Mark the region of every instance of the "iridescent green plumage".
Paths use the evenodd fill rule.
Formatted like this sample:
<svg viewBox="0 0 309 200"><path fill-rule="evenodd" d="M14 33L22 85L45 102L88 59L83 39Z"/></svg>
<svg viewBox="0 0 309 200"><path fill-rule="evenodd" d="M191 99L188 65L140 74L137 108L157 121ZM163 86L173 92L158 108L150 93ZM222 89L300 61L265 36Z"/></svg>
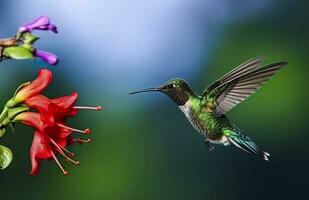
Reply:
<svg viewBox="0 0 309 200"><path fill-rule="evenodd" d="M214 143L226 145L232 144L250 153L257 155L266 161L270 155L262 150L248 137L233 124L224 114L243 101L256 91L280 69L286 65L286 62L281 62L270 64L264 67L260 67L260 65L264 59L264 57L257 57L242 64L213 83L205 89L201 96L194 93L186 81L182 79L173 79L156 88L151 88L138 91L131 93L131 94L150 91L158 91L163 93L170 97L179 107L196 130L204 136L210 150L214 149L213 148L210 143Z"/></svg>

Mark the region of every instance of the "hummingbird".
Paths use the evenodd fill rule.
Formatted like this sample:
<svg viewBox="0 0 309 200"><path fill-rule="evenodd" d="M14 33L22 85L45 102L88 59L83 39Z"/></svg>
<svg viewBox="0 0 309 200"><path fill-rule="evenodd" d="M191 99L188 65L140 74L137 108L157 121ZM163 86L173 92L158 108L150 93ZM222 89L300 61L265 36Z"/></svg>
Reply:
<svg viewBox="0 0 309 200"><path fill-rule="evenodd" d="M166 95L175 102L191 124L203 137L210 152L214 149L213 144L220 144L226 146L231 145L231 144L249 153L251 153L267 161L269 160L270 154L264 151L256 144L225 115L229 111L237 105L242 102L254 93L267 81L288 63L286 62L278 62L267 65L263 67L260 66L266 57L260 56L249 60L232 70L219 79L215 81L206 88L201 95L196 94L185 80L178 78L172 79L157 87L143 89L128 93L131 94L135 94L145 92L160 92Z"/></svg>

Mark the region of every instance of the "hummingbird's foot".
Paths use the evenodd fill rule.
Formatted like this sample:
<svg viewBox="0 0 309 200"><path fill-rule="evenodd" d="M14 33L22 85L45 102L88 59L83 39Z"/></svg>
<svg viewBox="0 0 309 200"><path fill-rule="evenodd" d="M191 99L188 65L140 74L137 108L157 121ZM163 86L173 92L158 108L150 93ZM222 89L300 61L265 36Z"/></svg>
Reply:
<svg viewBox="0 0 309 200"><path fill-rule="evenodd" d="M216 148L207 140L205 140L206 144L207 147L210 152L214 150Z"/></svg>

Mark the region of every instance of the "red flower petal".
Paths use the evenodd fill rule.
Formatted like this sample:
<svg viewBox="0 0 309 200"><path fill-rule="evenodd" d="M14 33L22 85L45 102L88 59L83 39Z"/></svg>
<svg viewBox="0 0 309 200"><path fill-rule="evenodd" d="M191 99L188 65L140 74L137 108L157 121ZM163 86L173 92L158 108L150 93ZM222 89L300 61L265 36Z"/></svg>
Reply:
<svg viewBox="0 0 309 200"><path fill-rule="evenodd" d="M41 132L35 131L34 134L34 136L32 144L30 151L30 155L32 168L30 173L28 174L34 176L38 174L39 170L40 159L48 159L52 158L51 149L48 142L44 136Z"/></svg>
<svg viewBox="0 0 309 200"><path fill-rule="evenodd" d="M69 112L72 111L74 105L78 97L78 96L77 92L73 92L71 95L59 97L57 98L51 99L52 104L50 104L48 109L49 109L50 112L61 113Z"/></svg>
<svg viewBox="0 0 309 200"><path fill-rule="evenodd" d="M18 91L15 97L15 102L18 103L25 101L28 98L32 96L36 95L40 93L51 83L52 79L52 72L46 69L41 69L38 74L38 77L34 80L28 85L25 86Z"/></svg>
<svg viewBox="0 0 309 200"><path fill-rule="evenodd" d="M25 124L33 127L37 130L41 132L44 132L44 123L42 121L39 113L29 112L23 112L15 117L14 121L20 121Z"/></svg>
<svg viewBox="0 0 309 200"><path fill-rule="evenodd" d="M37 95L36 95L29 98L24 101L25 104L29 107L40 110L47 110L50 103L50 99L43 95L39 95L41 94Z"/></svg>
<svg viewBox="0 0 309 200"><path fill-rule="evenodd" d="M50 99L42 95L36 95L29 98L24 101L25 104L30 107L39 110L42 114L45 110L45 112L52 113L56 117L69 116L73 116L77 114L78 110L73 108L78 96L79 95L75 92L70 95L56 98L54 99Z"/></svg>
<svg viewBox="0 0 309 200"><path fill-rule="evenodd" d="M29 98L24 101L26 102L24 102L28 107L36 109L40 112L42 121L47 124L52 125L54 124L54 119L53 114L48 112L48 108L51 103L50 99L42 95L36 95L34 96Z"/></svg>

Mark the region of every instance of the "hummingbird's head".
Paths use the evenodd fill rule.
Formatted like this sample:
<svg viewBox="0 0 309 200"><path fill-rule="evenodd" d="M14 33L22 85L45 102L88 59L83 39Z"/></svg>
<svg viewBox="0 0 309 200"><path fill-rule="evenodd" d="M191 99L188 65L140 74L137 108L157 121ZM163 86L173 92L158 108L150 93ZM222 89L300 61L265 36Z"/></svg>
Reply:
<svg viewBox="0 0 309 200"><path fill-rule="evenodd" d="M161 92L165 94L171 98L177 105L181 106L185 104L193 93L189 85L185 80L178 78L176 79L174 79L170 80L159 86L154 88L149 88L136 91L135 91L128 94L134 94L144 92L156 91Z"/></svg>

